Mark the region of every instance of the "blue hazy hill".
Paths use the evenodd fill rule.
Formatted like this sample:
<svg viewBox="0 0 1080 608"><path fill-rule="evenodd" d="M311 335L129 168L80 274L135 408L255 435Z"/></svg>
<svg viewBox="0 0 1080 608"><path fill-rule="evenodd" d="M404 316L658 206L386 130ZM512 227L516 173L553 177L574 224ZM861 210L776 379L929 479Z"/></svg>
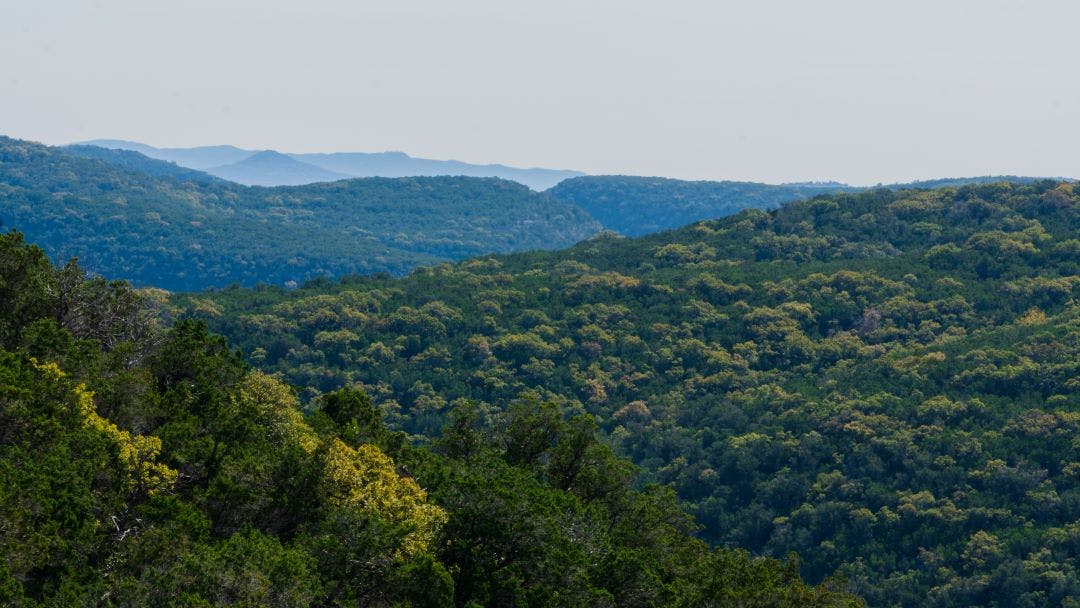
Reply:
<svg viewBox="0 0 1080 608"><path fill-rule="evenodd" d="M246 150L230 145L183 148L159 148L138 142L110 139L99 139L81 143L105 148L133 150L151 158L173 162L181 166L204 171L239 183L265 185L297 185L353 177L468 176L473 177L496 177L518 182L534 190L545 190L566 179L584 175L577 171L540 168L520 168L497 164L475 164L452 160L440 160L416 158L402 152L350 152L293 154L281 153L271 158L261 158L249 165L244 162L267 151ZM322 170L322 172L287 164L279 157L287 157L293 160Z"/></svg>

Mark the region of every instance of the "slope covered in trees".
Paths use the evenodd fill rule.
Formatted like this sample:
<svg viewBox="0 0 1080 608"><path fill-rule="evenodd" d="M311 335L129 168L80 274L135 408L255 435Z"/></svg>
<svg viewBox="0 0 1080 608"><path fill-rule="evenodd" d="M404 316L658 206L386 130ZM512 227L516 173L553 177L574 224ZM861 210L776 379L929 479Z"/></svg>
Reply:
<svg viewBox="0 0 1080 608"><path fill-rule="evenodd" d="M85 158L60 149L0 137L0 224L21 229L56 261L77 256L84 267L95 273L172 290L241 284L299 282L318 276L382 272L401 274L420 264L492 252L566 246L596 233L601 227L580 209L504 180L446 177L350 180L293 187L259 188L166 174L165 167L148 159L139 167L128 152L119 159L128 169L97 158Z"/></svg>
<svg viewBox="0 0 1080 608"><path fill-rule="evenodd" d="M850 187L838 184L823 184L774 185L750 182L718 181L691 181L654 177L618 176L584 176L566 180L547 191L556 198L576 204L592 215L607 229L629 236L639 236L684 226L697 221L720 218L749 208L766 209L778 207L784 203L824 193L855 190Z"/></svg>
<svg viewBox="0 0 1080 608"><path fill-rule="evenodd" d="M583 208L610 230L629 236L638 236L681 227L693 222L724 217L746 209L773 209L787 202L832 193L852 193L869 189L834 182L782 184L777 185L749 182L719 181L691 181L653 177L615 176L584 176L564 181L547 191L555 197ZM1039 178L1016 176L951 178L882 186L889 189L925 189L1005 182L1020 184L1036 182Z"/></svg>
<svg viewBox="0 0 1080 608"><path fill-rule="evenodd" d="M240 346L254 364L306 389L305 401L344 386L363 386L393 426L420 437L435 435L461 405L472 402L481 419L498 420L507 403L532 393L567 410L593 416L617 450L643 468L643 481L670 485L704 525L700 536L719 546L736 546L779 557L796 550L811 582L839 571L874 606L1069 606L1080 593L1080 463L1076 442L1080 416L1080 197L1070 184L1039 182L1025 185L1003 183L930 191L876 191L813 198L767 212L753 210L638 240L603 236L564 251L485 257L418 270L404 278L357 278L315 282L293 292L270 288L192 294L174 299L174 313L201 317Z"/></svg>
<svg viewBox="0 0 1080 608"><path fill-rule="evenodd" d="M155 177L165 177L172 178L182 181L191 181L207 183L219 182L221 179L201 171L184 167L171 162L151 158L137 152L120 149L112 149L95 146L83 145L69 145L62 148L64 152L84 158L101 160L113 165L134 171L145 173Z"/></svg>
<svg viewBox="0 0 1080 608"><path fill-rule="evenodd" d="M809 587L799 580L796 565L708 547L691 536L693 521L679 510L669 489L630 487L630 467L598 439L593 419L582 415L567 418L555 405L531 396L512 402L490 427L466 404L455 410L441 439L430 449L413 448L401 434L387 430L367 395L352 389L323 394L304 413L291 387L246 365L236 352L194 320L160 328L141 296L120 283L87 278L75 264L55 269L40 249L26 246L14 231L0 237L0 602L5 606L210 606L329 607L552 606L775 606L858 607L862 602L829 586Z"/></svg>

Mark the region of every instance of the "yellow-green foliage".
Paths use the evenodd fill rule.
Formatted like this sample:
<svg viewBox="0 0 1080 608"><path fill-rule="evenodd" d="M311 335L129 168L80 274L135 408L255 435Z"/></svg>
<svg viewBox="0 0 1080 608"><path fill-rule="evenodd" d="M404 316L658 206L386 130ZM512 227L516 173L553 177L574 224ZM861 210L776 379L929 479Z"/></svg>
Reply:
<svg viewBox="0 0 1080 608"><path fill-rule="evenodd" d="M131 491L151 495L171 489L177 480L178 474L176 470L156 461L162 450L162 443L158 437L133 434L123 430L97 413L93 400L93 393L86 389L85 385L80 384L72 388L72 395L87 427L97 430L115 442L118 449L118 456L128 470L127 486ZM35 366L44 373L58 380L64 378L65 374L55 363L39 363L34 361Z"/></svg>
<svg viewBox="0 0 1080 608"><path fill-rule="evenodd" d="M441 508L427 502L427 494L413 479L399 475L391 458L374 445L364 444L355 449L334 438L325 452L322 484L331 504L340 507L378 516L394 524L411 528L399 548L399 557L409 557L429 551L436 534L447 519L446 512Z"/></svg>
<svg viewBox="0 0 1080 608"><path fill-rule="evenodd" d="M280 445L292 444L300 447L306 452L313 453L318 445L317 435L304 420L299 408L299 402L295 394L287 385L264 373L252 370L240 383L237 399L239 407L253 418L266 432L271 442Z"/></svg>

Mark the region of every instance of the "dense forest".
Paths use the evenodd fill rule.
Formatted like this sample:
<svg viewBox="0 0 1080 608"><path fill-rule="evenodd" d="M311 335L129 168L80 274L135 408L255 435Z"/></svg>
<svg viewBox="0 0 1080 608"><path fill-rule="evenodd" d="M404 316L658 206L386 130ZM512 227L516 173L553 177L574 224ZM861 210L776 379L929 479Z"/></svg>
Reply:
<svg viewBox="0 0 1080 608"><path fill-rule="evenodd" d="M774 209L790 201L804 199L823 194L860 192L868 189L834 182L816 182L774 185L750 182L720 181L692 181L655 177L615 176L585 176L566 180L547 191L558 199L580 206L599 221L606 229L628 236L639 236L681 227L694 222L728 216L745 209ZM889 189L927 189L1004 182L1023 184L1035 182L1038 178L1018 176L989 176L985 177L949 178L880 186Z"/></svg>
<svg viewBox="0 0 1080 608"><path fill-rule="evenodd" d="M312 277L381 272L402 274L418 265L494 252L568 246L598 232L602 227L579 208L506 180L456 177L358 179L293 187L260 188L207 179L201 174L130 153L71 151L0 137L0 224L21 229L57 262L76 256L84 267L96 274L172 290L189 290L233 284L302 282Z"/></svg>
<svg viewBox="0 0 1080 608"><path fill-rule="evenodd" d="M201 171L184 167L171 162L153 159L137 152L120 149L113 149L88 145L69 145L60 149L64 152L78 157L100 160L119 167L148 174L152 176L173 178L182 181L191 181L207 183L221 182L221 179Z"/></svg>
<svg viewBox="0 0 1080 608"><path fill-rule="evenodd" d="M833 190L854 190L840 184L800 184L779 186L731 182L689 182L656 178L586 177L571 179L545 193L537 193L511 181L462 177L418 177L351 179L288 187L247 187L131 151L92 146L51 147L0 137L0 224L21 229L59 264L74 256L90 273L170 290L186 291L231 285L298 284L312 278L375 273L404 274L419 266L493 253L568 247L605 229L627 235L639 235L727 215L746 208L774 208L787 201ZM242 161L261 176L295 174L299 181L314 181L312 170L328 179L337 175L270 151ZM216 158L244 152L229 147L208 149L205 153ZM340 160L357 155L329 155Z"/></svg>
<svg viewBox="0 0 1080 608"><path fill-rule="evenodd" d="M811 588L799 580L797 561L754 558L744 551L712 549L691 535L697 526L679 507L668 487L632 485L633 469L600 438L594 417L565 411L539 394L509 400L489 425L477 406L462 402L447 415L445 430L425 447L415 447L404 434L386 428L369 396L353 388L323 393L303 411L292 388L251 366L201 322L186 320L164 328L154 312L160 293L136 293L124 284L86 276L74 263L55 268L40 248L25 245L17 231L0 237L0 606L378 607L439 606L769 606L858 607L862 601L838 590L839 581Z"/></svg>
<svg viewBox="0 0 1080 608"><path fill-rule="evenodd" d="M599 441L640 466L637 483L672 488L704 527L697 535L717 547L737 547L780 558L798 552L802 574L813 584L837 573L873 606L1075 606L1080 593L1080 444L1080 198L1071 184L1044 181L1022 185L1003 183L936 190L879 190L817 197L767 212L755 210L634 240L604 234L565 251L489 256L417 270L405 278L363 277L313 281L294 291L265 286L176 296L162 306L165 317L198 318L239 346L254 366L300 389L300 399L315 409L342 388L364 390L391 428L436 451L461 428L506 429L512 402L554 403L571 428L598 428ZM531 432L545 444L560 431ZM555 454L536 462L557 467Z"/></svg>
<svg viewBox="0 0 1080 608"><path fill-rule="evenodd" d="M774 185L750 182L718 181L689 181L656 177L614 176L581 176L564 181L547 191L554 197L580 206L608 229L629 236L639 236L684 226L693 222L727 216L748 208L769 209L790 201L830 192L851 191L856 189L842 184L818 184Z"/></svg>

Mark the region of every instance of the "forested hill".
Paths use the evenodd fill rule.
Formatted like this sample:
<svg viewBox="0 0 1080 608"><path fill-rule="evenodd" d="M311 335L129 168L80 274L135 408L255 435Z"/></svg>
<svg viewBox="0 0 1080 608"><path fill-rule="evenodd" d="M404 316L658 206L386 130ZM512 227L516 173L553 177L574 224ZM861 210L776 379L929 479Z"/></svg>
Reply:
<svg viewBox="0 0 1080 608"><path fill-rule="evenodd" d="M174 313L203 318L241 347L253 364L306 390L305 400L346 385L364 387L393 425L420 437L436 436L451 412L470 406L494 427L512 401L530 393L560 404L564 411L592 416L615 449L642 467L644 480L670 485L695 513L709 542L777 556L797 551L812 582L839 571L873 606L1071 606L1080 593L1080 457L1076 440L1080 419L1080 199L1070 184L1039 182L1025 185L995 184L929 191L878 190L798 201L769 212L753 210L644 238L599 237L564 251L492 256L418 270L403 279L371 277L313 283L298 290L230 290L176 297Z"/></svg>
<svg viewBox="0 0 1080 608"><path fill-rule="evenodd" d="M22 230L56 261L78 256L83 267L94 273L172 290L190 290L233 284L302 282L312 277L381 272L402 274L418 265L494 252L568 246L594 234L602 228L581 209L507 180L451 177L358 179L293 187L257 188L217 180L128 153L113 155L107 163L82 149L73 152L0 137L0 225Z"/></svg>
<svg viewBox="0 0 1080 608"><path fill-rule="evenodd" d="M173 178L182 181L191 181L207 183L221 182L221 179L204 172L183 167L171 162L151 158L137 152L119 149L112 149L87 145L71 145L61 148L65 152L80 157L101 160L123 168L148 174L152 176Z"/></svg>
<svg viewBox="0 0 1080 608"><path fill-rule="evenodd" d="M653 177L615 176L583 176L564 181L547 191L557 198L578 205L587 211L608 229L629 236L638 236L681 227L693 222L727 216L747 208L772 209L790 201L810 198L823 194L856 192L870 189L832 182L771 185L751 182L717 181L690 181ZM1016 176L950 178L903 184L884 185L877 188L899 189L954 187L1001 182L1021 184L1039 181L1039 178Z"/></svg>
<svg viewBox="0 0 1080 608"><path fill-rule="evenodd" d="M634 488L629 465L600 440L590 418L564 416L552 403L526 398L507 408L496 429L482 426L464 406L433 449L418 449L384 426L367 396L354 389L325 394L305 414L289 386L248 366L225 342L194 321L163 329L138 296L122 283L86 278L76 265L54 268L40 249L24 245L18 232L0 235L0 605L7 607L164 606L447 608L474 606L598 607L731 606L858 608L863 603L831 586L808 587L798 578L797 563L754 558L742 551L713 550L691 536L694 526L665 488Z"/></svg>
<svg viewBox="0 0 1080 608"><path fill-rule="evenodd" d="M547 191L556 198L576 204L588 212L608 229L629 236L638 236L684 226L693 222L727 216L747 208L770 209L790 201L832 192L856 190L851 187L835 184L774 185L751 182L717 181L691 181L654 177L616 176L584 176L565 180Z"/></svg>

